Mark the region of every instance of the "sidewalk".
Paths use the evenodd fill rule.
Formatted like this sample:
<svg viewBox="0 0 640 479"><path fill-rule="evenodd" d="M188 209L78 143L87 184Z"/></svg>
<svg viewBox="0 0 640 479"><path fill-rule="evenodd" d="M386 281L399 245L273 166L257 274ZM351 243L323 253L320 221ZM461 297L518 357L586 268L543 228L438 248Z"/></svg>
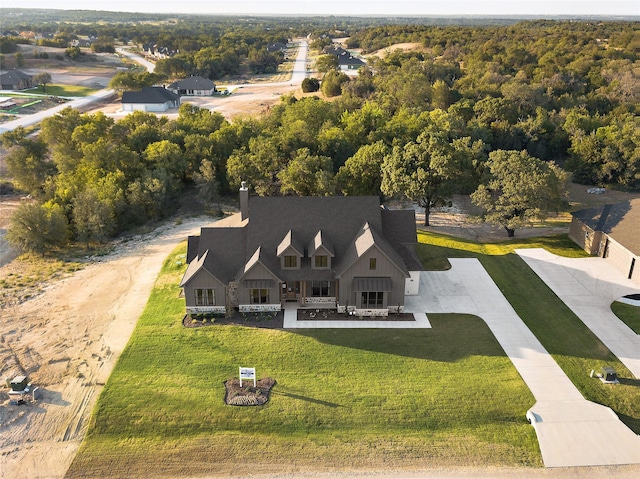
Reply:
<svg viewBox="0 0 640 479"><path fill-rule="evenodd" d="M640 292L640 286L625 278L602 258L566 258L555 255L543 249L520 249L515 251L528 265L607 347L636 377L640 379L640 337L617 317L611 310L610 306L612 302L626 295Z"/></svg>

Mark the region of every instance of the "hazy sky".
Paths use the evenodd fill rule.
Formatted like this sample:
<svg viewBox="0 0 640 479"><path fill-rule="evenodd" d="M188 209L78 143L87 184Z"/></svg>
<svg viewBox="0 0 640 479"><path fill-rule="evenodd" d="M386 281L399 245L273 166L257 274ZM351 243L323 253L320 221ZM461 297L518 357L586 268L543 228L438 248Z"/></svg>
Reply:
<svg viewBox="0 0 640 479"><path fill-rule="evenodd" d="M213 0L190 0L182 2L174 2L158 0L54 0L30 0L28 4L29 8L79 9L133 12L178 13L268 14L319 14L344 15L496 15L640 15L640 0L432 0L230 0L221 2ZM11 2L13 7L21 6Z"/></svg>

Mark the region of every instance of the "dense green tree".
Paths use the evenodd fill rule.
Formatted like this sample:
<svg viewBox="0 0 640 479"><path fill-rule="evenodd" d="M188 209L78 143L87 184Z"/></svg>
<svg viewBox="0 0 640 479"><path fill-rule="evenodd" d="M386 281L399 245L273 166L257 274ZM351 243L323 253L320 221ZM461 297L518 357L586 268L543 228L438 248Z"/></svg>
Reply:
<svg viewBox="0 0 640 479"><path fill-rule="evenodd" d="M302 148L296 152L292 159L277 176L281 183L281 192L284 194L293 194L301 196L328 196L335 193L335 186L332 169L332 160L328 157L311 154L308 148Z"/></svg>
<svg viewBox="0 0 640 479"><path fill-rule="evenodd" d="M46 85L50 83L51 83L52 79L50 74L46 72L42 72L33 76L33 83L34 83L41 86L42 87L42 91L45 92L46 90Z"/></svg>
<svg viewBox="0 0 640 479"><path fill-rule="evenodd" d="M338 59L336 55L330 54L326 54L318 57L316 61L316 69L322 73L326 73L333 70L337 70L339 66Z"/></svg>
<svg viewBox="0 0 640 479"><path fill-rule="evenodd" d="M27 138L25 129L20 127L15 130L2 134L2 145L8 150L5 159L9 174L14 184L20 189L36 197L41 195L43 186L47 178L56 173L53 164L47 160L47 144L39 138Z"/></svg>
<svg viewBox="0 0 640 479"><path fill-rule="evenodd" d="M302 90L304 93L315 92L319 91L320 87L320 81L316 78L310 77L308 77L303 79L301 86Z"/></svg>
<svg viewBox="0 0 640 479"><path fill-rule="evenodd" d="M346 160L345 164L341 167L336 175L336 180L339 190L346 195L358 196L375 195L382 196L381 186L382 182L382 165L386 157L390 152L390 148L385 145L383 141L361 146L356 153Z"/></svg>
<svg viewBox="0 0 640 479"><path fill-rule="evenodd" d="M342 92L342 85L349 81L349 77L345 74L336 70L331 70L325 74L322 80L321 85L321 90L324 95L328 97L332 97L340 95Z"/></svg>
<svg viewBox="0 0 640 479"><path fill-rule="evenodd" d="M553 163L546 162L530 156L526 151L513 151L498 150L490 152L486 167L486 176L483 182L471 196L472 202L485 210L483 217L485 221L505 228L509 237L514 235L515 230L536 221L546 218L550 212L558 211L563 207L567 194L566 183L569 176Z"/></svg>
<svg viewBox="0 0 640 479"><path fill-rule="evenodd" d="M63 210L60 206L48 204L44 205L38 203L26 202L20 205L12 215L6 237L8 242L22 251L27 251L44 254L55 248L64 246L68 238L68 224Z"/></svg>
<svg viewBox="0 0 640 479"><path fill-rule="evenodd" d="M429 226L429 218L432 207L450 205L450 198L456 192L457 173L461 170L456 161L461 156L455 155L451 144L441 136L425 132L419 136L415 142L411 141L402 147L396 145L390 154L386 157L382 166L383 175L381 189L385 195L400 195L414 201L425 210L424 226Z"/></svg>

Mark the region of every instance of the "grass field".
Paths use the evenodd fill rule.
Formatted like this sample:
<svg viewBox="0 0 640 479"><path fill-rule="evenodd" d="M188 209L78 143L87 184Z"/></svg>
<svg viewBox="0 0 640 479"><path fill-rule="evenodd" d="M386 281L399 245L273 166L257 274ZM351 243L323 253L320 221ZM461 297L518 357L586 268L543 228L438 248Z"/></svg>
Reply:
<svg viewBox="0 0 640 479"><path fill-rule="evenodd" d="M99 90L85 86L75 85L60 85L52 84L46 86L45 94L52 96L67 97L82 97L87 96ZM41 88L37 91L42 94Z"/></svg>
<svg viewBox="0 0 640 479"><path fill-rule="evenodd" d="M108 470L127 470L128 477L179 476L201 473L203 467L212 473L282 472L309 469L322 470L369 467L378 468L514 465L541 466L541 460L533 428L526 422L525 413L535 400L483 321L476 317L461 315L431 315L432 330L321 330L296 332L228 326L185 329L180 324L184 303L178 296L177 285L183 268L176 266L176 255L184 254L184 245L167 260L149 303L98 402L87 438L68 473L68 477L103 477ZM237 376L239 366L255 366L259 377L273 377L277 382L269 402L261 408L241 408L224 405L224 380Z"/></svg>
<svg viewBox="0 0 640 479"><path fill-rule="evenodd" d="M535 401L482 319L464 315L429 315L432 330L315 330L294 332L229 326L185 329L180 324L184 306L177 286L184 267L176 264L184 244L165 262L151 299L96 406L87 436L66 477L72 478L104 477L121 470L126 477L184 477L210 474L229 475L350 469L385 469L472 466L542 466L534 430L525 419L525 412ZM477 257L524 320L587 399L611 406L637 433L640 428L640 389L633 381L611 388L589 377L589 371L605 363L613 365L623 378L629 372L513 252L513 248L543 246L558 254L582 256L566 236L486 245L420 232L418 252L429 269L447 268L447 257ZM255 366L259 377L273 377L277 382L269 402L263 407L243 408L224 405L224 381L237 375L239 366Z"/></svg>
<svg viewBox="0 0 640 479"><path fill-rule="evenodd" d="M630 328L637 334L640 334L640 307L629 304L622 303L617 301L612 304L611 308L614 313L619 318Z"/></svg>

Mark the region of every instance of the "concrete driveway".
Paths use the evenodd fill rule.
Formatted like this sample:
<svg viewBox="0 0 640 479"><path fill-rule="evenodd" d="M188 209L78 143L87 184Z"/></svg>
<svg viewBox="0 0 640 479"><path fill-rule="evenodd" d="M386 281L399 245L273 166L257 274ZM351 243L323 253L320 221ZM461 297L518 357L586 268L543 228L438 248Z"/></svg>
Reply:
<svg viewBox="0 0 640 479"><path fill-rule="evenodd" d="M566 258L555 255L543 249L521 249L515 251L529 266L582 321L629 370L636 378L640 378L640 336L615 316L610 307L612 302L626 295L640 293L640 286L625 278L602 258Z"/></svg>
<svg viewBox="0 0 640 479"><path fill-rule="evenodd" d="M420 294L427 307L427 314L452 312L475 314L484 320L515 366L537 401L527 414L536 431L544 464L548 467L559 467L634 464L640 463L640 438L624 425L609 408L585 400L566 375L518 316L477 259L450 259L452 270L439 272L421 272Z"/></svg>

